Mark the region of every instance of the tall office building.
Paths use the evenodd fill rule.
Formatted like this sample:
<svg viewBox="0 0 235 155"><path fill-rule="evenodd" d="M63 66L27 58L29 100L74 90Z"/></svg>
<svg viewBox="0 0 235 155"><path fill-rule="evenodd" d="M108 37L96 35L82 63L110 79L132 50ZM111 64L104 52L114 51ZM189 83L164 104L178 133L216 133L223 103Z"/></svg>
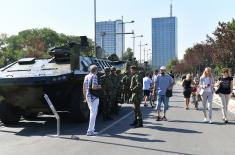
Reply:
<svg viewBox="0 0 235 155"><path fill-rule="evenodd" d="M172 17L154 18L152 18L152 63L153 67L155 67L159 68L159 67L164 65L165 67L170 61L171 60L177 58L178 54L177 39L177 19L178 18L170 16Z"/></svg>
<svg viewBox="0 0 235 155"><path fill-rule="evenodd" d="M114 21L108 21L96 22L96 41L97 45L103 48L106 56L110 55L114 53L120 58L122 57L122 49L125 49L125 39L123 34L121 33L124 33L124 25L122 24L122 20L118 20Z"/></svg>

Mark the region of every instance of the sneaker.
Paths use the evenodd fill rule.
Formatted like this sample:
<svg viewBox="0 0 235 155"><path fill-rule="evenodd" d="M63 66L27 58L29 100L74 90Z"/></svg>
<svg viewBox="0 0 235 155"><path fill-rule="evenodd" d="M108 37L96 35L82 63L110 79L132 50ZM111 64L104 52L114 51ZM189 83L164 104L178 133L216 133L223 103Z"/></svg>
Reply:
<svg viewBox="0 0 235 155"><path fill-rule="evenodd" d="M224 118L223 119L224 123L228 123L228 120Z"/></svg>
<svg viewBox="0 0 235 155"><path fill-rule="evenodd" d="M99 133L98 132L92 131L88 131L86 135L89 136L95 136Z"/></svg>
<svg viewBox="0 0 235 155"><path fill-rule="evenodd" d="M167 118L164 116L162 119L163 121L167 121Z"/></svg>
<svg viewBox="0 0 235 155"><path fill-rule="evenodd" d="M209 120L209 124L213 124L212 120Z"/></svg>
<svg viewBox="0 0 235 155"><path fill-rule="evenodd" d="M204 118L203 122L207 122L207 118Z"/></svg>

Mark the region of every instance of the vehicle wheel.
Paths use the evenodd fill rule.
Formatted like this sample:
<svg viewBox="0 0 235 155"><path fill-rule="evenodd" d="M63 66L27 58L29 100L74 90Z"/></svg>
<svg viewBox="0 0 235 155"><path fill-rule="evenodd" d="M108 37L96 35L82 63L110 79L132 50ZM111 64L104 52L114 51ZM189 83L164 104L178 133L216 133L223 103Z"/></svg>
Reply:
<svg viewBox="0 0 235 155"><path fill-rule="evenodd" d="M24 113L23 116L25 120L35 120L37 118L38 114L39 113Z"/></svg>
<svg viewBox="0 0 235 155"><path fill-rule="evenodd" d="M83 122L87 121L89 118L89 110L88 106L86 102L83 102L82 88L81 90L81 88L77 88L75 89L74 89L71 95L70 100L70 110L71 116L74 121Z"/></svg>
<svg viewBox="0 0 235 155"><path fill-rule="evenodd" d="M1 122L5 125L12 125L18 123L21 117L20 112L17 108L14 107L7 103L5 102L7 101L2 101L0 104L0 116Z"/></svg>

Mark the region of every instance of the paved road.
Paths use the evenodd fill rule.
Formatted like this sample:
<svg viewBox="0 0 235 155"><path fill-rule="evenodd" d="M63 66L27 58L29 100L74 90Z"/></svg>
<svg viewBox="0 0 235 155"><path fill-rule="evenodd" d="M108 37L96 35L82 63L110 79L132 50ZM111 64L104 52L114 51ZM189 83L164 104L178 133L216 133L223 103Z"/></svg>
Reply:
<svg viewBox="0 0 235 155"><path fill-rule="evenodd" d="M174 96L170 100L171 107L168 113L168 121L155 122L155 111L149 107L142 107L142 110L144 118L144 127L136 129L130 127L129 124L133 118L133 113L130 105L126 105L123 107L119 116L115 116L115 120L110 122L103 122L98 117L97 126L98 131L101 131L101 134L95 137L88 137L84 135L86 133L87 123L79 124L75 124L65 120L62 121L62 135L59 139L52 136L50 136L56 133L55 127L56 123L53 118L40 118L39 120L30 122L22 120L20 124L10 128L2 126L0 128L0 155L13 155L17 154L32 155L49 155L53 154L64 155L62 154L71 155L76 154L89 155L93 154L98 155L105 155L103 154L116 155L124 154L147 155L152 154L156 155L167 154L179 155L183 154L192 155L223 155L227 154L231 155L235 154L235 114L229 114L230 124L223 124L221 118L221 113L219 107L214 104L213 118L214 124L202 123L203 117L201 109L200 111L193 110L192 104L190 110L186 111L184 108L182 93L182 89L177 85L174 91ZM75 139L73 135L74 135L80 139Z"/></svg>

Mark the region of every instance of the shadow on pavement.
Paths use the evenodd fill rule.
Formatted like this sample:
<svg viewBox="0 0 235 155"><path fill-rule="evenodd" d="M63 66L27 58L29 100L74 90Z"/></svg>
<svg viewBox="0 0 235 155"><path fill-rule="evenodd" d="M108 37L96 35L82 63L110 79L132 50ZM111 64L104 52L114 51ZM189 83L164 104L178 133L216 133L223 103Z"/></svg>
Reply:
<svg viewBox="0 0 235 155"><path fill-rule="evenodd" d="M184 133L188 133L193 134L191 133L200 134L203 133L195 130L194 130L179 128L174 128L159 126L146 126L146 128L148 128L161 131L172 132Z"/></svg>
<svg viewBox="0 0 235 155"><path fill-rule="evenodd" d="M137 149L141 149L151 151L166 153L170 154L183 155L193 155L195 154L187 153L173 151L170 151L162 149L159 149L147 147L139 146L124 144L117 143L111 142L102 141L89 139L81 138L76 138L76 139L64 137L59 137L62 139L74 140L87 142L96 143L110 145L125 147L133 148Z"/></svg>

